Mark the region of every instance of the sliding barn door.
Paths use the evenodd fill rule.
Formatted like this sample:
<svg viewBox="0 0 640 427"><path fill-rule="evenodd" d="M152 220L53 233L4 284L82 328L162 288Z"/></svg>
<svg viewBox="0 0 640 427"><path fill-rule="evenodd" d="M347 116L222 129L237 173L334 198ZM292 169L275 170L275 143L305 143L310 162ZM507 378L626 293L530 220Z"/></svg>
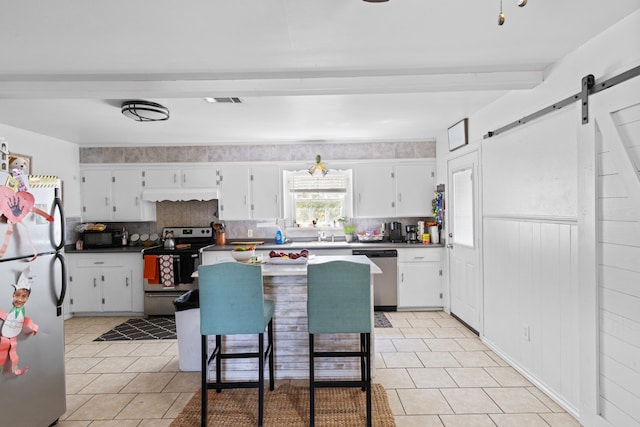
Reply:
<svg viewBox="0 0 640 427"><path fill-rule="evenodd" d="M583 378L588 378L583 387L583 418L587 425L624 426L640 425L640 76L590 97L590 123L583 132L585 148L592 153L591 159L586 153L582 158L585 204L585 211L589 211L589 170L593 170L592 190L594 203L592 220L584 217L581 265L587 271L582 280L582 300L587 302L582 320L584 325L582 350L587 352L583 367ZM594 229L589 239L589 228Z"/></svg>

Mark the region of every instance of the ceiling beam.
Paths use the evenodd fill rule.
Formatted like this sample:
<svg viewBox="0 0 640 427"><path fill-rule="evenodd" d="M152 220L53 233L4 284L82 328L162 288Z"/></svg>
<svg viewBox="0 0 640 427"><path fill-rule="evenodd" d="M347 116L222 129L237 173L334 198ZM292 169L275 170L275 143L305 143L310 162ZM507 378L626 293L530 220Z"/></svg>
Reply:
<svg viewBox="0 0 640 427"><path fill-rule="evenodd" d="M101 75L99 80L91 76L42 76L10 80L6 77L0 80L0 99L122 99L145 98L185 98L215 96L277 96L410 93L505 90L522 90L531 89L543 82L543 73L539 71L515 71L509 72L447 73L435 74L379 75L344 76L244 78L235 79L231 78L216 79L194 76L141 76L136 78L130 75Z"/></svg>

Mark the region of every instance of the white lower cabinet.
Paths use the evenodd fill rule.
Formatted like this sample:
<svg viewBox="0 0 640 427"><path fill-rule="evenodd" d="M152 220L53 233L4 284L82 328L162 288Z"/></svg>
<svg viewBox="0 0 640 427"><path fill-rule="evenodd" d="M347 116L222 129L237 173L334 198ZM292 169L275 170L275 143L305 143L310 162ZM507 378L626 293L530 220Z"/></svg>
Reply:
<svg viewBox="0 0 640 427"><path fill-rule="evenodd" d="M70 311L75 314L108 312L129 313L143 313L142 256L138 253L119 254L101 253L68 253L69 265Z"/></svg>
<svg viewBox="0 0 640 427"><path fill-rule="evenodd" d="M442 269L441 264L442 248L422 248L398 249L398 297L397 306L399 310L422 309L437 309L443 307L442 290Z"/></svg>

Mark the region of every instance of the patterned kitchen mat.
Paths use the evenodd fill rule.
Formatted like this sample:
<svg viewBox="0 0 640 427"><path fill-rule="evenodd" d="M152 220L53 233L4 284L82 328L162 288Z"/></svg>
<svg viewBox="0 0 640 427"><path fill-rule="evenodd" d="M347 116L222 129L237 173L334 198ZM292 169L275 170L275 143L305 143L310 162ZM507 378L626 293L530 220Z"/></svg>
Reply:
<svg viewBox="0 0 640 427"><path fill-rule="evenodd" d="M391 328L393 327L391 323L385 315L384 312L379 311L375 311L374 314L374 327L377 328Z"/></svg>
<svg viewBox="0 0 640 427"><path fill-rule="evenodd" d="M163 316L143 318L136 318L130 319L98 337L93 341L115 341L144 340L177 339L176 328L174 316L167 317Z"/></svg>
<svg viewBox="0 0 640 427"><path fill-rule="evenodd" d="M175 317L171 317L157 316L158 317L140 318L136 318L130 319L98 337L93 341L115 341L144 340L177 339L175 321ZM374 328L391 328L392 325L383 312L374 312Z"/></svg>

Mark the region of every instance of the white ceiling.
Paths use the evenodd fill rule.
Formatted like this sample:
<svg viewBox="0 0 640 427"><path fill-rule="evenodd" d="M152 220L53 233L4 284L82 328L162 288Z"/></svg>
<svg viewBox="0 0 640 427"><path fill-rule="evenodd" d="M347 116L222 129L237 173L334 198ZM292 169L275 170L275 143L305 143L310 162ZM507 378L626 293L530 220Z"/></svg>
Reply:
<svg viewBox="0 0 640 427"><path fill-rule="evenodd" d="M472 114L510 90L528 90L541 82L545 68L640 7L640 0L570 0L554 1L530 0L524 8L517 7L517 0L502 0L507 23L497 26L500 0L391 0L385 3L369 3L359 0L123 0L96 2L81 0L18 1L0 0L0 122L86 146L276 143L299 141L338 141L345 142L431 139L460 119ZM119 110L123 100L144 99L168 106L172 116L167 122L139 123L123 117ZM242 104L207 104L203 97L241 97Z"/></svg>

